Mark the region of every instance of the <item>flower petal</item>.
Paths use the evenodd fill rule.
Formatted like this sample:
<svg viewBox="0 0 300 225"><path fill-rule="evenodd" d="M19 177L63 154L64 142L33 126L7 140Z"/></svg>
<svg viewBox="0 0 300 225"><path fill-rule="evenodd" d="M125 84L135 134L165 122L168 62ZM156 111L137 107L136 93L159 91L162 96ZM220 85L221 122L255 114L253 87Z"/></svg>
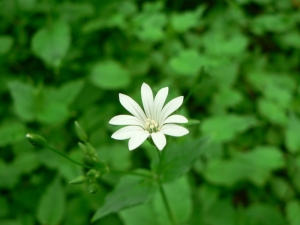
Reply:
<svg viewBox="0 0 300 225"><path fill-rule="evenodd" d="M154 102L154 114L155 114L153 119L157 121L159 120L159 116L160 114L166 99L168 94L168 87L167 87L160 89L156 95Z"/></svg>
<svg viewBox="0 0 300 225"><path fill-rule="evenodd" d="M142 127L136 126L128 126L124 127L120 129L113 133L111 137L114 139L119 140L123 140L128 139L135 135L137 133L144 132L144 129L140 128Z"/></svg>
<svg viewBox="0 0 300 225"><path fill-rule="evenodd" d="M148 137L150 135L148 131L143 130L143 132L138 132L131 137L128 143L128 146L130 151L135 149L141 145Z"/></svg>
<svg viewBox="0 0 300 225"><path fill-rule="evenodd" d="M153 141L159 150L161 150L165 147L166 143L166 139L165 135L161 132L156 132L158 133L152 133L151 136Z"/></svg>
<svg viewBox="0 0 300 225"><path fill-rule="evenodd" d="M187 123L188 121L184 116L180 115L172 115L168 117L163 123L163 124L170 123Z"/></svg>
<svg viewBox="0 0 300 225"><path fill-rule="evenodd" d="M145 114L139 105L130 97L126 95L120 93L119 96L120 103L121 103L123 107L133 115L138 118L141 122L141 123L145 123L146 119L146 115Z"/></svg>
<svg viewBox="0 0 300 225"><path fill-rule="evenodd" d="M147 118L152 119L153 119L153 113L154 109L153 104L153 94L151 89L149 85L145 83L143 83L141 88L141 92L142 100L144 108Z"/></svg>
<svg viewBox="0 0 300 225"><path fill-rule="evenodd" d="M115 125L135 125L143 127L144 125L139 119L133 116L129 115L118 115L114 117L109 121L110 124Z"/></svg>
<svg viewBox="0 0 300 225"><path fill-rule="evenodd" d="M163 124L164 121L167 117L181 106L183 102L183 96L179 96L179 97L173 99L168 103L165 105L160 114L159 120L159 124Z"/></svg>
<svg viewBox="0 0 300 225"><path fill-rule="evenodd" d="M167 135L173 136L177 137L185 135L189 133L189 131L185 128L181 126L174 124L166 124L162 126L161 131L163 133Z"/></svg>

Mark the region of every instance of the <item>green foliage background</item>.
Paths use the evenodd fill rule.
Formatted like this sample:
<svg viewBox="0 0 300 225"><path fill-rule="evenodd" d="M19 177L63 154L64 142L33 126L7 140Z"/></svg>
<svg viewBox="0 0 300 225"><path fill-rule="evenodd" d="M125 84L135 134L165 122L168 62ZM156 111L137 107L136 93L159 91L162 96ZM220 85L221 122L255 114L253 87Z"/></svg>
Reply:
<svg viewBox="0 0 300 225"><path fill-rule="evenodd" d="M129 152L126 143L109 138L116 127L108 125L109 119L118 114L126 113L117 100L119 92L129 95L140 103L140 86L145 81L156 91L168 85L171 91L168 99L181 95L187 96L192 88L192 94L179 112L194 120L194 125L189 126L190 134L181 138L169 138L168 143L182 143L182 152L191 147L189 143L204 135L210 135L213 139L193 165L191 171L179 179L165 185L176 216L189 224L202 225L300 225L300 219L300 42L300 0L237 0L189 1L87 0L1 0L0 5L0 95L1 99L0 112L0 224L6 225L61 224L88 224L95 211L103 204L105 195L113 189L119 179L115 176L107 176L101 180L100 191L95 195L89 195L86 186L71 186L67 182L84 173L79 166L74 165L50 151L34 149L25 138L26 133L38 133L46 137L50 145L60 149L74 159L82 160L83 156L78 147L73 121L77 119L86 130L101 159L118 169L150 168L153 150L149 144L143 144L141 149ZM142 220L146 224L169 224L160 198L156 196L151 202L108 215L95 223L103 225L114 224L138 225Z"/></svg>

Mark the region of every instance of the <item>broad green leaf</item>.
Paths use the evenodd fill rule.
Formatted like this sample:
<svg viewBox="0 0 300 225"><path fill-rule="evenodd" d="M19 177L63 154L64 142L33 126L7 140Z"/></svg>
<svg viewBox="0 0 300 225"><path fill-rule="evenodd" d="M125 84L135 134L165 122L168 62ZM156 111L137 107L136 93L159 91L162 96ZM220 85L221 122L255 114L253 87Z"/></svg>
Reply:
<svg viewBox="0 0 300 225"><path fill-rule="evenodd" d="M181 144L172 145L163 151L161 163L155 168L165 182L169 182L184 174L188 172L191 167L193 162L199 157L209 140L206 136L193 141L191 141Z"/></svg>
<svg viewBox="0 0 300 225"><path fill-rule="evenodd" d="M240 57L245 51L247 47L248 43L248 38L241 33L236 32L232 34L229 36L227 36L220 32L208 32L203 38L204 45L208 54L215 56L232 56L232 57L236 56Z"/></svg>
<svg viewBox="0 0 300 225"><path fill-rule="evenodd" d="M14 41L12 37L8 36L0 36L0 55L3 55L9 52L12 46Z"/></svg>
<svg viewBox="0 0 300 225"><path fill-rule="evenodd" d="M194 11L190 11L178 14L173 15L170 20L171 24L176 32L185 32L191 28L196 27L199 22L199 18L203 13L205 9L202 5L201 7L199 7Z"/></svg>
<svg viewBox="0 0 300 225"><path fill-rule="evenodd" d="M107 60L107 61L100 62L95 65L92 69L90 77L93 84L97 86L98 87L105 89L116 89L123 88L128 86L130 82L130 76L127 70L121 65L115 61L111 60Z"/></svg>
<svg viewBox="0 0 300 225"><path fill-rule="evenodd" d="M289 117L286 130L285 133L285 144L287 148L290 153L295 153L299 151L300 151L300 136L299 138L300 130L300 121L298 117L297 117L293 114L292 113Z"/></svg>
<svg viewBox="0 0 300 225"><path fill-rule="evenodd" d="M8 144L12 144L24 139L25 135L25 128L23 124L14 122L12 123L7 123L0 126L0 146L4 146Z"/></svg>
<svg viewBox="0 0 300 225"><path fill-rule="evenodd" d="M249 152L245 153L241 153L237 155L230 160L224 160L220 159L212 160L208 165L204 173L205 177L211 182L224 185L229 186L233 185L239 181L244 180L250 180L255 184L259 186L265 184L267 180L270 176L271 172L284 166L284 159L282 154L279 149L269 146L260 146Z"/></svg>
<svg viewBox="0 0 300 225"><path fill-rule="evenodd" d="M241 93L233 89L226 88L222 89L214 95L214 101L212 107L212 111L215 112L219 113L222 112L229 107L235 106L237 104L241 101L243 97L242 97Z"/></svg>
<svg viewBox="0 0 300 225"><path fill-rule="evenodd" d="M18 182L20 174L18 169L16 168L11 164L9 164L5 162L1 159L0 162L0 181L1 179L0 186L1 188L5 188L12 189Z"/></svg>
<svg viewBox="0 0 300 225"><path fill-rule="evenodd" d="M290 225L299 225L300 223L300 204L298 200L293 200L287 203L285 210L287 215L287 220L288 220Z"/></svg>
<svg viewBox="0 0 300 225"><path fill-rule="evenodd" d="M204 218L203 219L205 222L205 224L218 225L222 224L223 225L231 225L236 223L234 223L235 219L235 211L231 202L227 200L218 200L220 201L216 201L211 207L207 209L203 215Z"/></svg>
<svg viewBox="0 0 300 225"><path fill-rule="evenodd" d="M189 49L182 51L176 56L170 59L169 64L169 65L173 71L180 75L189 76L195 76L199 71L201 67L201 64L198 62L201 60L201 56L200 55L196 50L192 49Z"/></svg>
<svg viewBox="0 0 300 225"><path fill-rule="evenodd" d="M154 197L150 202L127 209L123 210L119 213L121 217L124 221L126 225L139 225L143 220L143 224L148 225L153 225L151 224L160 225L167 225L171 224L163 201L160 192L157 192ZM191 192L189 184L187 177L182 177L172 182L163 185L164 190L167 196L168 201L170 205L171 209L179 223L185 222L189 219L192 209Z"/></svg>
<svg viewBox="0 0 300 225"><path fill-rule="evenodd" d="M263 98L258 101L258 107L260 114L266 118L269 122L280 125L285 125L287 121L287 116L285 111L280 105L275 102L268 100L267 100Z"/></svg>
<svg viewBox="0 0 300 225"><path fill-rule="evenodd" d="M249 225L280 225L287 224L277 206L266 203L262 204L263 203L254 203L247 208L246 213L246 224Z"/></svg>
<svg viewBox="0 0 300 225"><path fill-rule="evenodd" d="M67 82L56 91L57 100L65 105L70 105L78 95L82 89L84 84L85 83L81 80L72 80L69 82Z"/></svg>
<svg viewBox="0 0 300 225"><path fill-rule="evenodd" d="M8 83L8 87L10 91L10 93L13 99L13 104L15 112L22 120L27 121L33 120L35 116L35 108L34 104L35 100L34 88L31 86L27 84L17 81L12 81Z"/></svg>
<svg viewBox="0 0 300 225"><path fill-rule="evenodd" d="M126 208L132 206L146 202L152 198L156 191L156 186L150 180L146 180L139 177L133 176L123 176L113 191L106 196L104 205L96 211L92 219L93 222L111 213L114 213Z"/></svg>
<svg viewBox="0 0 300 225"><path fill-rule="evenodd" d="M165 192L171 208L177 222L182 223L187 221L191 215L192 210L192 206L191 191L189 181L185 175L174 181L163 185L163 188ZM154 203L155 212L159 212L157 218L160 224L164 225L171 224L167 214L165 206L160 193L157 193L153 199Z"/></svg>
<svg viewBox="0 0 300 225"><path fill-rule="evenodd" d="M9 205L6 198L4 197L6 196L0 196L0 205L1 209L0 214L0 218L6 217L8 215L9 211Z"/></svg>
<svg viewBox="0 0 300 225"><path fill-rule="evenodd" d="M270 182L273 193L280 199L285 201L288 200L289 200L294 197L295 193L294 189L293 188L288 181L282 178L278 177L273 177L275 178L272 178L271 182Z"/></svg>
<svg viewBox="0 0 300 225"><path fill-rule="evenodd" d="M252 116L242 116L231 114L225 114L227 115L222 115L210 117L203 121L202 126L201 128L203 133L206 135L210 135L214 141L219 142L224 142L229 141L234 139L236 135L245 131L252 127L257 123L255 118Z"/></svg>
<svg viewBox="0 0 300 225"><path fill-rule="evenodd" d="M107 146L103 146L97 147L97 151L99 159L106 162L114 168L116 169L123 170L129 169L129 168L131 164L130 155L131 157L130 151L128 151L128 147L117 143Z"/></svg>
<svg viewBox="0 0 300 225"><path fill-rule="evenodd" d="M62 186L59 179L57 177L48 187L45 191L40 200L37 210L37 217L39 221L41 224L50 225L55 225L59 224L62 220L64 215L65 205L65 194Z"/></svg>
<svg viewBox="0 0 300 225"><path fill-rule="evenodd" d="M65 23L61 21L56 21L51 26L42 28L34 34L33 39L32 37L31 47L34 54L43 60L45 64L49 65L53 67L59 67L64 57L65 57L70 46L71 38L71 34L70 27Z"/></svg>

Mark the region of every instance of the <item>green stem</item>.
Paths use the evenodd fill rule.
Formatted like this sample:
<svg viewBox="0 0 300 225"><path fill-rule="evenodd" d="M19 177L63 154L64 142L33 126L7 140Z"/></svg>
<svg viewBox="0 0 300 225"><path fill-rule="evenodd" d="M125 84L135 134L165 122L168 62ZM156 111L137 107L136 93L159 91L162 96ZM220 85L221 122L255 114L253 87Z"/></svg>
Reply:
<svg viewBox="0 0 300 225"><path fill-rule="evenodd" d="M197 74L193 82L193 85L189 92L187 96L184 100L183 105L185 105L185 104L189 99L194 91L195 88L198 83L198 81L202 81L198 79L203 76L205 74L204 67L201 67L201 72L200 70L199 74Z"/></svg>
<svg viewBox="0 0 300 225"><path fill-rule="evenodd" d="M74 160L63 153L62 152L55 149L49 146L45 147L47 148L58 154L72 162L85 168L89 169L93 169L94 168L89 166L76 161L77 160Z"/></svg>
<svg viewBox="0 0 300 225"><path fill-rule="evenodd" d="M165 192L164 190L159 176L158 175L157 181L159 188L159 190L163 200L167 213L172 225L176 225L177 224L176 221L175 217L172 211L169 203ZM157 148L156 148L159 159L159 164L161 163L162 157L162 156L159 149Z"/></svg>
<svg viewBox="0 0 300 225"><path fill-rule="evenodd" d="M172 225L177 225L176 220L173 213L172 212L170 205L167 198L166 194L164 190L161 182L159 178L157 181L159 186L159 190L163 200L167 213Z"/></svg>

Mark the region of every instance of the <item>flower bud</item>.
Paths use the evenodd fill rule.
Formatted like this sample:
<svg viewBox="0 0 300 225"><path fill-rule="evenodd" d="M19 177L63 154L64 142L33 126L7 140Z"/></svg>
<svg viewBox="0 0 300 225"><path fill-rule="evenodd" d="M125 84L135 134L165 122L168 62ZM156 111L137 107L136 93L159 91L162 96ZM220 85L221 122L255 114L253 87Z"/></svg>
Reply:
<svg viewBox="0 0 300 225"><path fill-rule="evenodd" d="M86 133L77 121L73 122L75 123L75 127L78 138L82 141L85 142L87 141L88 137Z"/></svg>
<svg viewBox="0 0 300 225"><path fill-rule="evenodd" d="M88 142L86 144L87 149L87 153L91 156L97 156L97 153L94 147Z"/></svg>
<svg viewBox="0 0 300 225"><path fill-rule="evenodd" d="M96 194L99 190L100 188L98 184L94 183L93 183L89 185L88 188L90 194Z"/></svg>
<svg viewBox="0 0 300 225"><path fill-rule="evenodd" d="M87 154L88 152L86 145L82 144L84 143L78 142L78 145L84 154Z"/></svg>
<svg viewBox="0 0 300 225"><path fill-rule="evenodd" d="M88 171L87 174L88 177L93 179L96 178L100 177L100 172L94 169L92 169Z"/></svg>
<svg viewBox="0 0 300 225"><path fill-rule="evenodd" d="M43 137L39 135L35 134L26 134L26 137L32 145L38 148L43 148L47 146L47 140Z"/></svg>
<svg viewBox="0 0 300 225"><path fill-rule="evenodd" d="M77 177L68 183L71 184L81 184L85 182L86 181L86 177L84 176L79 176Z"/></svg>

